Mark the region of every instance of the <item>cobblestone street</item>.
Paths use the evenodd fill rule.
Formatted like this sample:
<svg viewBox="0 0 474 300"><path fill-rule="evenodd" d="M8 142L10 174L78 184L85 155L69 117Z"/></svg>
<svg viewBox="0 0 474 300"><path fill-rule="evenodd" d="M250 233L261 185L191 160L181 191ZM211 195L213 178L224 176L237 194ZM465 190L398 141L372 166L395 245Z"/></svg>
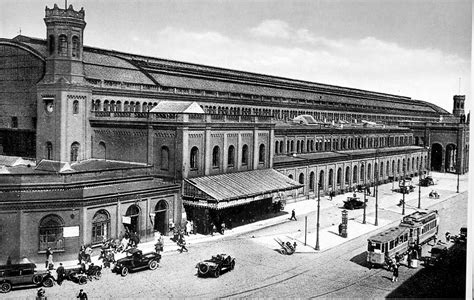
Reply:
<svg viewBox="0 0 474 300"><path fill-rule="evenodd" d="M107 299L116 298L181 298L185 297L204 298L274 297L278 298L299 297L303 298L320 297L360 297L364 298L387 297L395 290L408 283L423 267L412 269L405 267L400 268L400 282L391 283L391 273L383 269L368 269L365 263L367 237L375 232L364 233L337 246L317 253L310 248L314 246L314 237L310 240L309 235L314 236L315 220L313 211L302 215L298 215L298 221L284 221L279 224L239 235L218 237L214 241L188 244L189 253L170 252L164 253L160 266L156 271L145 270L122 277L105 270L101 279L80 286L68 281L61 286L56 285L46 290L47 299L75 299L79 289L83 288L91 299L103 298ZM466 225L467 193L455 194L453 198L438 203L429 209L438 209L440 213L440 238L446 231L458 232L460 227ZM234 270L223 274L218 278L200 278L196 276L196 263L218 253L226 253L236 258L236 266ZM298 238L298 251L294 255L285 256L277 252L278 245L272 238L286 236ZM327 229L340 221L340 214L336 199L334 203L337 208L326 207L321 216L321 227ZM401 215L397 206L379 212L380 223L378 231L385 225L398 223ZM16 299L34 298L36 290L31 288L12 291L1 298ZM310 216L308 241L311 247L304 247L304 215ZM452 192L451 177L439 192L443 195ZM360 219L361 210L351 211L354 223ZM324 241L329 241L321 239L321 248L325 248ZM369 209L368 221L373 218ZM410 296L402 292L396 295ZM411 286L417 286L412 281ZM428 253L425 247L424 254Z"/></svg>

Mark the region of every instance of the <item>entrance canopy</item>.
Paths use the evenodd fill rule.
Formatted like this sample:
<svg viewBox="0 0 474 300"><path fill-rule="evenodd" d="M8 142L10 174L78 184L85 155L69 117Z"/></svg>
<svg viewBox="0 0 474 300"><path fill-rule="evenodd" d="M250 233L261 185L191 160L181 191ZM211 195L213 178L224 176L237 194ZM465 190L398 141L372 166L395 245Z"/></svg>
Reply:
<svg viewBox="0 0 474 300"><path fill-rule="evenodd" d="M207 207L213 209L222 209L276 196L282 191L298 189L304 186L273 169L263 169L257 170L200 177L196 178L186 179L184 183L183 204L194 206Z"/></svg>

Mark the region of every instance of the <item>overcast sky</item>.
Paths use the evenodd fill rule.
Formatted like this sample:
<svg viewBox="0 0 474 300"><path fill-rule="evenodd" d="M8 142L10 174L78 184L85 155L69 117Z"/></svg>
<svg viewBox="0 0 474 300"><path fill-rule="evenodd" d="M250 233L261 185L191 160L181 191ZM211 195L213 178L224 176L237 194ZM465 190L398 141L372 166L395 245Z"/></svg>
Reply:
<svg viewBox="0 0 474 300"><path fill-rule="evenodd" d="M84 7L86 14L85 45L163 58L305 80L401 95L434 103L452 112L452 96L459 93L459 79L461 78L460 93L471 99L470 86L472 13L472 3L468 0L356 0L309 0L305 1L271 0L212 0L148 0L114 0L77 1L67 0L76 9ZM0 0L0 37L11 38L18 34L20 27L22 35L45 38L44 12L45 6L52 7L55 3L64 8L64 0L58 2L38 0Z"/></svg>

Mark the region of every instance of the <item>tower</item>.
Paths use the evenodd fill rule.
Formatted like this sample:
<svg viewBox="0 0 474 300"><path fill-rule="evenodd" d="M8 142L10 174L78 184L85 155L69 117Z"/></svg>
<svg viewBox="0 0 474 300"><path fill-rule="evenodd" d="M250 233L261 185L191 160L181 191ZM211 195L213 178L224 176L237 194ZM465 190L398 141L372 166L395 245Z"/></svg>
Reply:
<svg viewBox="0 0 474 300"><path fill-rule="evenodd" d="M464 113L465 95L454 95L453 100L453 114L455 117L459 117L464 116L465 112Z"/></svg>
<svg viewBox="0 0 474 300"><path fill-rule="evenodd" d="M86 24L84 20L85 15L84 8L76 12L71 4L68 8L61 9L55 4L52 9L46 7L44 21L46 25L47 47L46 68L44 77L37 85L37 121L36 156L37 160L46 159L68 162L74 162L90 158L90 127L88 121L92 91L84 79L83 50L83 33Z"/></svg>

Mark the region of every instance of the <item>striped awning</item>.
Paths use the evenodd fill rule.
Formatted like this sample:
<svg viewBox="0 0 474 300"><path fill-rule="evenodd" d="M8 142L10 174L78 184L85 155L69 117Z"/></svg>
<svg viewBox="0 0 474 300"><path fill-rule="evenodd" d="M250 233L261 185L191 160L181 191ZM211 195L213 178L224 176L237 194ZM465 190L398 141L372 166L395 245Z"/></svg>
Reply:
<svg viewBox="0 0 474 300"><path fill-rule="evenodd" d="M273 169L262 169L235 173L231 173L185 179L183 195L183 204L194 206L206 207L216 209L220 209L240 205L267 198L272 198L282 191L298 189L304 186Z"/></svg>

